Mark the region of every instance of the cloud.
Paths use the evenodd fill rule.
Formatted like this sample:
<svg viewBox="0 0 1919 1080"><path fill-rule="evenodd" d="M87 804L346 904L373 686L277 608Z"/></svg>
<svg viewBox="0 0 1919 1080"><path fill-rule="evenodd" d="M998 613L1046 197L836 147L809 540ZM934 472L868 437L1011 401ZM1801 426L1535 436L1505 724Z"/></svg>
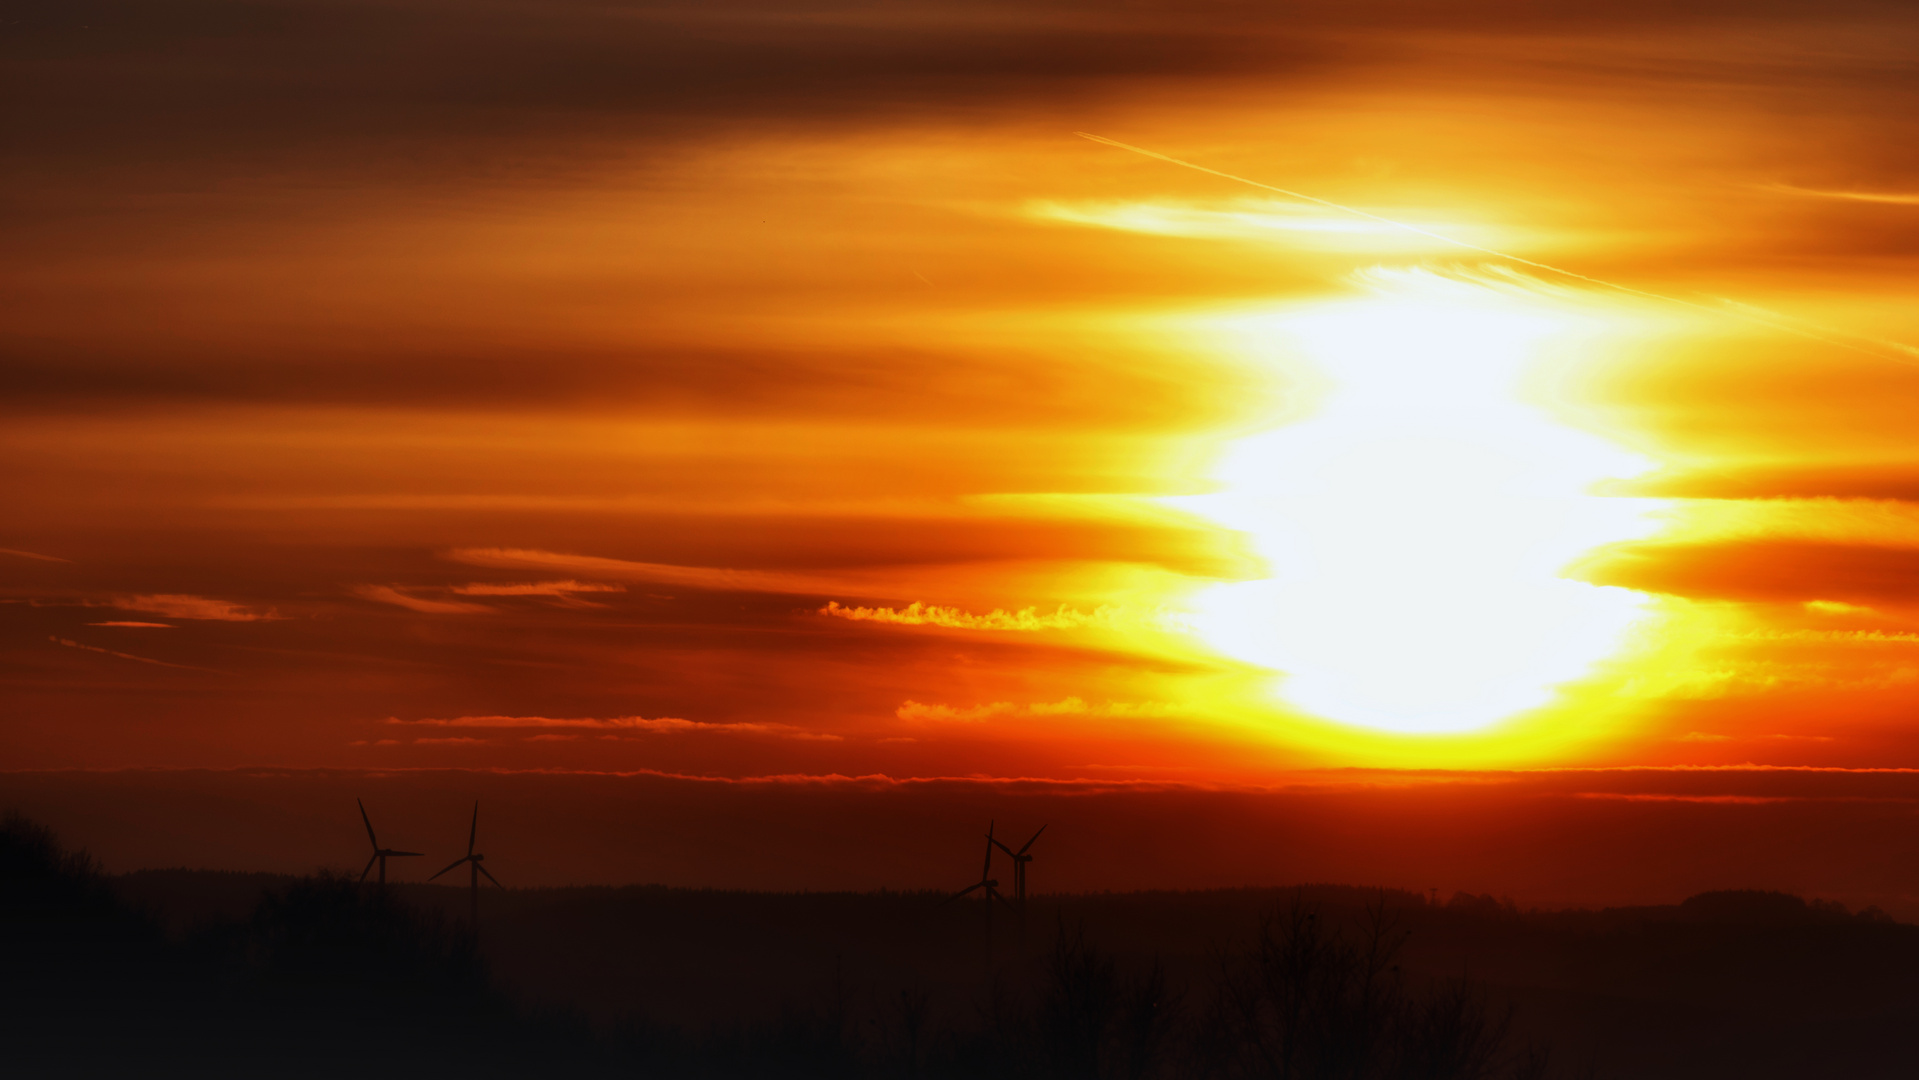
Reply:
<svg viewBox="0 0 1919 1080"><path fill-rule="evenodd" d="M1204 239L1275 241L1322 247L1379 249L1383 242L1396 252L1408 248L1408 230L1394 224L1356 217L1300 202L1263 198L1245 198L1207 204L1168 202L1112 202L1066 203L1036 200L1025 207L1026 218L1154 235ZM1429 222L1419 227L1444 230L1463 239L1475 238L1475 230L1458 224ZM1453 245L1428 240L1427 246L1450 251Z"/></svg>
<svg viewBox="0 0 1919 1080"><path fill-rule="evenodd" d="M604 577L709 590L787 594L815 594L846 590L846 579L783 572L672 565L517 548L459 548L445 553L446 559L471 565L512 569L569 570Z"/></svg>
<svg viewBox="0 0 1919 1080"><path fill-rule="evenodd" d="M569 580L525 583L477 583L450 587L449 591L457 595L469 596L538 597L548 598L567 608L602 608L606 606L579 599L574 593L624 593L627 587L617 584L585 583Z"/></svg>
<svg viewBox="0 0 1919 1080"><path fill-rule="evenodd" d="M16 549L0 548L0 555L4 555L40 561L63 563L70 563L72 560Z"/></svg>
<svg viewBox="0 0 1919 1080"><path fill-rule="evenodd" d="M1873 192L1815 189L1780 183L1761 185L1762 190L1805 197L1873 203L1903 205L1919 205L1919 193L1903 192Z"/></svg>
<svg viewBox="0 0 1919 1080"><path fill-rule="evenodd" d="M176 669L226 674L213 669L205 668L168 662L89 645L56 636L50 636L51 641L64 646L97 653L140 663Z"/></svg>
<svg viewBox="0 0 1919 1080"><path fill-rule="evenodd" d="M1113 702L1092 705L1077 697L1069 697L1058 702L1022 704L996 702L961 708L937 704L925 704L909 700L896 708L896 716L901 720L975 721L998 717L1084 716L1089 717L1162 717L1177 713L1176 707L1165 703L1135 703Z"/></svg>
<svg viewBox="0 0 1919 1080"><path fill-rule="evenodd" d="M423 614L469 614L492 613L499 609L484 604L450 599L435 599L418 595L422 591L444 593L461 596L506 597L532 597L546 599L564 607L580 609L601 608L606 606L577 598L576 593L624 593L625 585L584 583L570 580L520 583L476 583L448 586L411 586L405 587L374 585L357 586L352 591L361 598L402 607Z"/></svg>
<svg viewBox="0 0 1919 1080"><path fill-rule="evenodd" d="M174 628L170 624L139 621L105 621L85 624L89 626L100 627L147 628Z"/></svg>
<svg viewBox="0 0 1919 1080"><path fill-rule="evenodd" d="M480 604L458 601L433 600L412 596L392 586L364 585L352 589L354 594L368 600L395 605L416 612L430 614L468 614L492 612L496 609Z"/></svg>
<svg viewBox="0 0 1919 1080"><path fill-rule="evenodd" d="M1851 677L1834 673L1828 665L1813 663L1780 663L1750 660L1697 669L1664 669L1630 677L1615 691L1621 698L1656 700L1712 700L1743 697L1761 697L1783 692L1806 691L1852 692L1884 690L1919 685L1919 665L1873 665L1867 674Z"/></svg>
<svg viewBox="0 0 1919 1080"><path fill-rule="evenodd" d="M272 610L261 612L236 603L188 594L145 594L117 597L108 602L108 606L181 619L241 622L276 620L284 618Z"/></svg>
<svg viewBox="0 0 1919 1080"><path fill-rule="evenodd" d="M1822 600L1808 600L1803 605L1808 612L1829 615L1848 615L1875 614L1874 608L1836 601Z"/></svg>
<svg viewBox="0 0 1919 1080"><path fill-rule="evenodd" d="M1575 566L1576 576L1591 583L1687 597L1802 604L1810 600L1869 606L1919 600L1919 551L1903 545L1849 544L1793 540L1752 539L1713 543L1625 543L1602 549Z"/></svg>
<svg viewBox="0 0 1919 1080"><path fill-rule="evenodd" d="M420 737L412 740L415 745L472 745L485 744L488 740L479 738L462 736L449 736L447 737Z"/></svg>
<svg viewBox="0 0 1919 1080"><path fill-rule="evenodd" d="M387 724L450 727L485 728L569 728L592 729L683 730L705 726L692 721L672 717L648 718L637 716L610 718L553 718L533 716L473 715L450 718L426 718L405 720L395 717L388 717Z"/></svg>
<svg viewBox="0 0 1919 1080"><path fill-rule="evenodd" d="M395 725L455 728L540 729L568 729L657 734L690 733L743 734L767 735L781 738L821 741L844 741L842 736L808 731L788 725L773 723L714 723L694 721L673 717L648 718L637 716L605 718L555 718L531 716L477 715L448 718L427 718L408 720L391 717L385 722Z"/></svg>
<svg viewBox="0 0 1919 1080"><path fill-rule="evenodd" d="M1105 619L1106 607L1091 615L1061 607L1055 612L1041 616L1033 606L1014 612L996 609L984 615L975 615L956 608L929 605L916 601L902 609L841 606L837 601L831 601L818 610L820 614L855 621L869 621L889 624L967 629L1028 631L1077 628Z"/></svg>

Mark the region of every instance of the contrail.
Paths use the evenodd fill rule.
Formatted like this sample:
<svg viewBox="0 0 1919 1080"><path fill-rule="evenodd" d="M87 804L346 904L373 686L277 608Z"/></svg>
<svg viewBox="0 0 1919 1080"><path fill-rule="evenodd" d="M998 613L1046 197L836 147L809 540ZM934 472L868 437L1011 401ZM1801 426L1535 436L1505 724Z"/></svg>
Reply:
<svg viewBox="0 0 1919 1080"><path fill-rule="evenodd" d="M1459 248L1480 253L1627 294L1678 305L1722 317L1729 315L1726 309L1633 287L1458 239L1322 198L1264 183L1091 133L1075 130L1075 135L1091 141L1328 208L1393 227ZM1820 342L1886 359L1902 360L1906 357L1890 355L1877 349L1838 340L1777 322L1735 312L1732 317ZM1901 343L1864 339L1911 354L1919 354L1919 349ZM1856 338L1861 337L1841 331L1830 331Z"/></svg>
<svg viewBox="0 0 1919 1080"><path fill-rule="evenodd" d="M82 643L57 636L50 636L50 640L61 645L152 665L184 670L199 671L220 674L231 674L223 671L173 663L116 651Z"/></svg>

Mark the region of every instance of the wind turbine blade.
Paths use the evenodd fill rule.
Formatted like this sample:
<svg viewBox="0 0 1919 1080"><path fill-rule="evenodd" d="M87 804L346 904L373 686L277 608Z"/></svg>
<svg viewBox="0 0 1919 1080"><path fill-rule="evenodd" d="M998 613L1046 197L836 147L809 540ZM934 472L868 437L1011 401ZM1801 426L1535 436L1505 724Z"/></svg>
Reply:
<svg viewBox="0 0 1919 1080"><path fill-rule="evenodd" d="M982 881L971 886L947 898L942 904L950 903L966 896L986 886L986 882Z"/></svg>
<svg viewBox="0 0 1919 1080"><path fill-rule="evenodd" d="M424 853L420 853L407 851L388 851L384 853L391 857L423 857Z"/></svg>
<svg viewBox="0 0 1919 1080"><path fill-rule="evenodd" d="M367 875L379 859L379 855L377 853L369 859L358 880L363 883Z"/></svg>
<svg viewBox="0 0 1919 1080"><path fill-rule="evenodd" d="M1010 909L1014 909L1014 905L1009 901L995 888L989 888L987 889L990 899L999 901L1003 905Z"/></svg>
<svg viewBox="0 0 1919 1080"><path fill-rule="evenodd" d="M468 856L473 855L477 834L477 799L476 801L473 813L469 839L469 843Z"/></svg>
<svg viewBox="0 0 1919 1080"><path fill-rule="evenodd" d="M360 812L368 834L370 842L376 851L379 847L375 833L362 801L356 797L356 803L359 807Z"/></svg>
<svg viewBox="0 0 1919 1080"><path fill-rule="evenodd" d="M989 830L985 847L982 874L982 881L991 877L991 864L994 841Z"/></svg>
<svg viewBox="0 0 1919 1080"><path fill-rule="evenodd" d="M463 864L468 862L470 857L457 860L426 880L430 881L436 879L441 876Z"/></svg>
<svg viewBox="0 0 1919 1080"><path fill-rule="evenodd" d="M476 862L475 865L476 869L490 881L504 890L504 886L485 868L483 864Z"/></svg>
<svg viewBox="0 0 1919 1080"><path fill-rule="evenodd" d="M1038 831L1023 845L1018 854L1024 854L1046 829L1047 825L1042 825Z"/></svg>
<svg viewBox="0 0 1919 1080"><path fill-rule="evenodd" d="M991 844L1010 856L1017 855L1003 843L993 838L989 835L988 839Z"/></svg>

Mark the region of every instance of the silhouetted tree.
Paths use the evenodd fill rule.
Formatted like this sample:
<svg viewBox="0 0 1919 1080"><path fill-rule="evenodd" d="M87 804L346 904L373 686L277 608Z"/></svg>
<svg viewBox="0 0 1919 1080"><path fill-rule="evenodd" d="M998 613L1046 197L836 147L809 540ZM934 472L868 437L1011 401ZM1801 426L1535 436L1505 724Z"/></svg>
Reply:
<svg viewBox="0 0 1919 1080"><path fill-rule="evenodd" d="M1206 1072L1235 1080L1485 1080L1506 1076L1537 1076L1544 1068L1543 1058L1529 1054L1516 1058L1510 1051L1506 1016L1494 1012L1483 994L1463 980L1415 993L1394 961L1407 937L1383 902L1371 906L1354 936L1328 925L1315 910L1296 900L1289 910L1268 917L1250 954L1226 961L1218 995L1200 1033L1199 1060Z"/></svg>

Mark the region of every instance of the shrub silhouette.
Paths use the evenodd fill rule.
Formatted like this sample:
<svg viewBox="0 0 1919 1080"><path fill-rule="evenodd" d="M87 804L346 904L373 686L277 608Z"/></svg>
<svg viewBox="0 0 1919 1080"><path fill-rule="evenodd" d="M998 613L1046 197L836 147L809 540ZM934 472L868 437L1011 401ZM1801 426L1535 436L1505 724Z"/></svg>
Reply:
<svg viewBox="0 0 1919 1080"><path fill-rule="evenodd" d="M1156 961L1143 975L1123 978L1114 959L1087 943L1083 925L1069 933L1062 924L1045 971L1036 1015L1037 1059L1046 1076L1067 1080L1143 1080L1158 1074L1179 1014L1179 1002L1168 988L1163 968Z"/></svg>
<svg viewBox="0 0 1919 1080"><path fill-rule="evenodd" d="M1536 1076L1544 1071L1544 1059L1532 1054L1517 1058L1510 1051L1506 1016L1495 1014L1480 993L1463 980L1414 991L1394 961L1406 938L1383 903L1371 907L1356 934L1328 926L1314 909L1296 901L1290 910L1267 917L1250 954L1226 961L1217 997L1201 1031L1201 1057L1211 1075L1255 1080L1491 1080L1503 1076Z"/></svg>

